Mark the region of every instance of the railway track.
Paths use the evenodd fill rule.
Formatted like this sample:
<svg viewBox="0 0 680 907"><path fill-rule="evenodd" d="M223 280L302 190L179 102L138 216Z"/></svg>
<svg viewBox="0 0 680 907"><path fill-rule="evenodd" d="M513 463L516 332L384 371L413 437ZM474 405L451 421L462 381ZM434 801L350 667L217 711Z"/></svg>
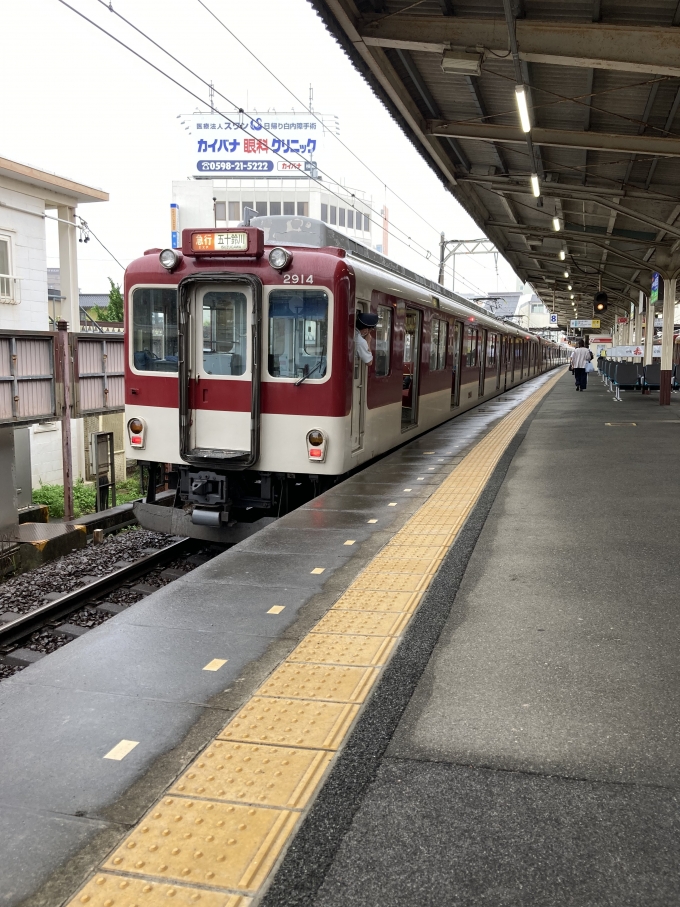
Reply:
<svg viewBox="0 0 680 907"><path fill-rule="evenodd" d="M37 631L46 629L58 634L58 624L64 618L89 605L100 607L100 602L113 592L141 579L153 571L201 547L201 543L189 538L183 538L163 548L159 549L77 589L63 595L9 621L0 625L0 660L8 664L19 664L16 660L12 661L12 653L18 649L23 641L28 639ZM111 617L116 612L112 610Z"/></svg>

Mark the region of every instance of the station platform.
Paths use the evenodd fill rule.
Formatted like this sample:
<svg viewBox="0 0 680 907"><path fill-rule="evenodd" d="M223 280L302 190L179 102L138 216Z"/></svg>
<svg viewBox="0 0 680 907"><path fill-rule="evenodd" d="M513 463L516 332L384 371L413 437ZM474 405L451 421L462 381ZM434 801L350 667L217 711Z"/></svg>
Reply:
<svg viewBox="0 0 680 907"><path fill-rule="evenodd" d="M679 766L678 616L675 601L679 479L675 470L680 405L631 394L617 405L595 375L586 394L575 394L571 377L562 370L542 375L416 440L0 685L0 861L3 877L0 904L15 907L127 907L170 903L214 907L294 905L664 905L676 904L679 885L677 797Z"/></svg>

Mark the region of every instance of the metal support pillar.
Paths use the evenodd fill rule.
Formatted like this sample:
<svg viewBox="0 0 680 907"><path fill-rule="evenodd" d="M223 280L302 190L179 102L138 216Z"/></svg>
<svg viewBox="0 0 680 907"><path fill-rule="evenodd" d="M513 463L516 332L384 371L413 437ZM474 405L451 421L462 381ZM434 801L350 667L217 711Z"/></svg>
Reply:
<svg viewBox="0 0 680 907"><path fill-rule="evenodd" d="M644 352L643 365L646 366L652 364L653 356L655 308L649 301L645 317L644 342ZM650 395L649 389L643 388L642 395Z"/></svg>
<svg viewBox="0 0 680 907"><path fill-rule="evenodd" d="M67 322L63 319L58 322L56 339L57 347L56 351L63 390L63 406L61 418L63 483L64 493L64 521L72 521L74 515L73 496L71 418L70 353L68 329Z"/></svg>
<svg viewBox="0 0 680 907"><path fill-rule="evenodd" d="M664 298L662 332L660 383L659 399L660 405L670 405L671 399L671 385L673 362L673 339L674 317L676 286L676 279L664 279Z"/></svg>
<svg viewBox="0 0 680 907"><path fill-rule="evenodd" d="M644 293L640 290L638 306L636 308L634 331L634 338L632 342L636 345L640 346L642 343L642 314L644 306Z"/></svg>

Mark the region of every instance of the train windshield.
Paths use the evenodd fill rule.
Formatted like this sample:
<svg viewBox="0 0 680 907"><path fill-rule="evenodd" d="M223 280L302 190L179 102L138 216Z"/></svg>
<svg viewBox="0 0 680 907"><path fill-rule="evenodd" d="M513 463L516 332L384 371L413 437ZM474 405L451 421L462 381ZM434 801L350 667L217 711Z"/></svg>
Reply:
<svg viewBox="0 0 680 907"><path fill-rule="evenodd" d="M270 376L285 378L295 378L308 375L311 380L323 378L327 370L328 314L328 295L321 290L272 290L269 296L269 345L268 368Z"/></svg>
<svg viewBox="0 0 680 907"><path fill-rule="evenodd" d="M178 372L177 292L176 288L140 288L133 292L132 305L133 349L134 367L139 371Z"/></svg>

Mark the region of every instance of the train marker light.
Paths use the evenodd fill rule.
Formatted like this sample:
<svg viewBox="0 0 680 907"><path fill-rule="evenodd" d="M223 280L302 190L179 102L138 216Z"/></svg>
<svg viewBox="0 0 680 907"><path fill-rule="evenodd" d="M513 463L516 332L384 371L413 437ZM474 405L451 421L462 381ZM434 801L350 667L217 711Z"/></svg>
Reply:
<svg viewBox="0 0 680 907"><path fill-rule="evenodd" d="M276 247L270 251L268 258L271 266L275 269L280 271L286 268L292 260L292 253L285 249L280 247Z"/></svg>
<svg viewBox="0 0 680 907"><path fill-rule="evenodd" d="M170 271L174 270L178 265L181 256L173 249L168 248L161 251L159 257L160 264L167 270Z"/></svg>
<svg viewBox="0 0 680 907"><path fill-rule="evenodd" d="M308 458L312 461L321 462L325 461L327 445L327 439L324 433L319 430L310 430L307 434L306 442L307 440Z"/></svg>
<svg viewBox="0 0 680 907"><path fill-rule="evenodd" d="M146 438L146 425L145 421L139 418L133 418L128 421L127 428L131 447L138 449L144 449Z"/></svg>

